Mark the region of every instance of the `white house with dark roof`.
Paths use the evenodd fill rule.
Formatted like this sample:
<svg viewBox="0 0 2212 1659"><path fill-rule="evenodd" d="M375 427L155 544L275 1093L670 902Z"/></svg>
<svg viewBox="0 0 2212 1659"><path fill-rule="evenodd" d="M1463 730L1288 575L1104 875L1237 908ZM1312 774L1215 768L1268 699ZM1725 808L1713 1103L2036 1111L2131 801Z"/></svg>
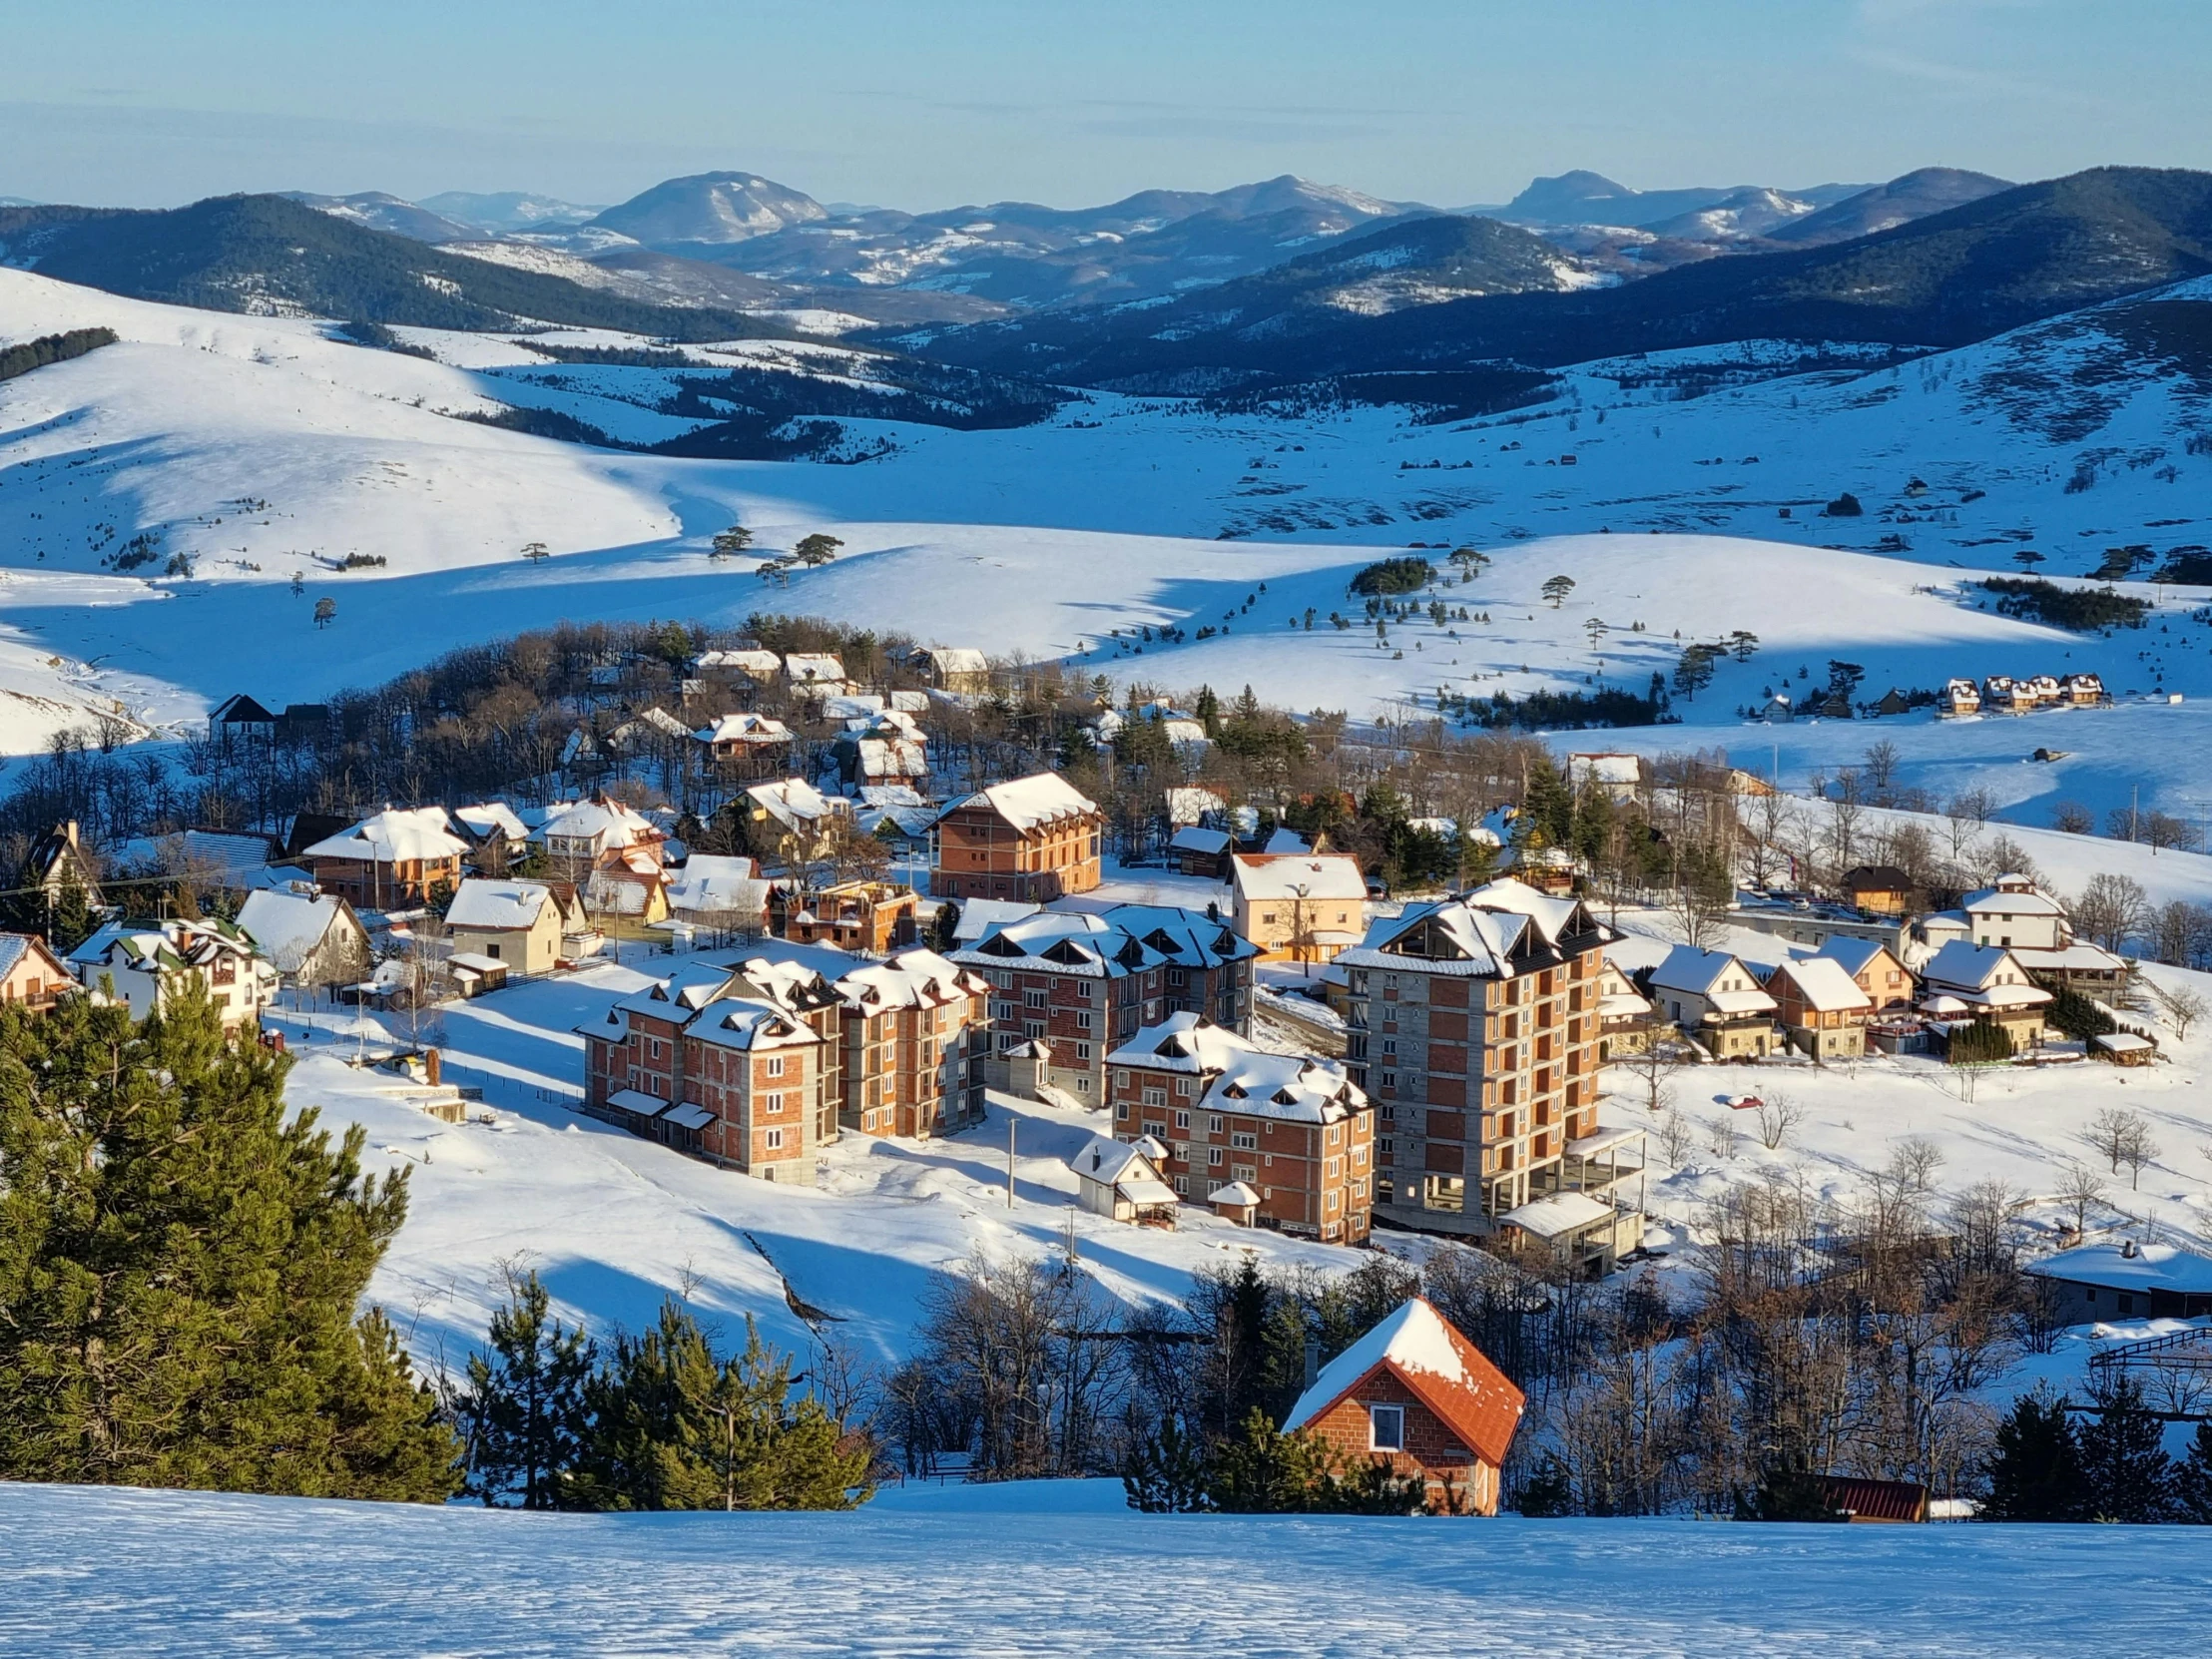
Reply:
<svg viewBox="0 0 2212 1659"><path fill-rule="evenodd" d="M1172 1223L1179 1199L1175 1191L1162 1178L1150 1159L1136 1146L1096 1134L1068 1160L1068 1166L1078 1177L1079 1201L1084 1209L1115 1221L1138 1223L1163 1221Z"/></svg>

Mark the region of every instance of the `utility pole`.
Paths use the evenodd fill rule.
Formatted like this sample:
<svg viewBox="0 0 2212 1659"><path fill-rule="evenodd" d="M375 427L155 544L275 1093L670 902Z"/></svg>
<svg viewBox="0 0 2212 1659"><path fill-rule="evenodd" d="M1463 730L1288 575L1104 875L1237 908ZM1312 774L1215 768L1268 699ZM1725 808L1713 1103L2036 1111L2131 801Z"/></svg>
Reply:
<svg viewBox="0 0 2212 1659"><path fill-rule="evenodd" d="M1014 1206L1015 1186L1015 1152L1017 1119L1009 1112L1006 1181L1006 1206L1009 1210Z"/></svg>

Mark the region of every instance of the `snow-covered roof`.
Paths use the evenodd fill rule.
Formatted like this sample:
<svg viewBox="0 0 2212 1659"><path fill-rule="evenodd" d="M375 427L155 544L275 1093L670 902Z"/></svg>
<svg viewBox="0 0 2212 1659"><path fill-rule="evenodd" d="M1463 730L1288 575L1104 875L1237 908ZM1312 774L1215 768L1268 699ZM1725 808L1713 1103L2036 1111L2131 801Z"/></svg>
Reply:
<svg viewBox="0 0 2212 1659"><path fill-rule="evenodd" d="M249 893L238 914L238 925L267 957L283 971L294 971L303 965L308 955L320 944L333 921L342 913L346 901L335 895L308 896L285 891L262 890Z"/></svg>
<svg viewBox="0 0 2212 1659"><path fill-rule="evenodd" d="M673 910L695 913L726 913L756 915L765 911L770 883L757 877L755 860L745 856L694 853L672 877L668 887L668 900Z"/></svg>
<svg viewBox="0 0 2212 1659"><path fill-rule="evenodd" d="M1214 1079L1199 1102L1201 1110L1306 1124L1337 1124L1367 1106L1367 1097L1335 1062L1304 1056L1275 1054L1247 1047Z"/></svg>
<svg viewBox="0 0 2212 1659"><path fill-rule="evenodd" d="M1410 903L1396 916L1373 920L1361 944L1337 957L1348 967L1401 967L1416 961L1422 973L1480 977L1512 975L1511 953L1533 924L1525 915L1478 908L1459 900ZM1455 955L1442 958L1432 953L1413 958L1386 949L1426 924Z"/></svg>
<svg viewBox="0 0 2212 1659"><path fill-rule="evenodd" d="M578 803L556 817L548 819L541 830L547 840L588 841L599 847L619 847L662 837L649 820L619 802L602 797Z"/></svg>
<svg viewBox="0 0 2212 1659"><path fill-rule="evenodd" d="M1824 958L1837 962L1847 974L1854 976L1866 971L1877 956L1889 949L1880 939L1835 934L1828 937L1805 959Z"/></svg>
<svg viewBox="0 0 2212 1659"><path fill-rule="evenodd" d="M1367 900L1366 879L1356 858L1346 854L1236 854L1232 860L1232 878L1237 892L1248 901L1302 898L1309 900Z"/></svg>
<svg viewBox="0 0 2212 1659"><path fill-rule="evenodd" d="M2146 1038L2136 1034L2122 1031L2098 1034L2091 1039L2095 1045L2115 1053L2141 1052L2154 1049L2156 1045Z"/></svg>
<svg viewBox="0 0 2212 1659"><path fill-rule="evenodd" d="M1999 884L1970 893L1961 901L1961 906L1970 916L1986 912L2014 915L2040 915L2064 917L2064 907L2038 890L2007 887Z"/></svg>
<svg viewBox="0 0 2212 1659"><path fill-rule="evenodd" d="M473 930L526 931L535 926L554 898L548 885L532 881L468 877L458 883L445 917L449 927Z"/></svg>
<svg viewBox="0 0 2212 1659"><path fill-rule="evenodd" d="M1096 816L1100 810L1057 773L1044 772L986 788L956 803L954 808L979 807L992 811L1019 831L1037 830L1069 818Z"/></svg>
<svg viewBox="0 0 2212 1659"><path fill-rule="evenodd" d="M751 786L746 793L751 800L788 828L815 824L837 811L848 810L849 805L840 798L828 797L800 778Z"/></svg>
<svg viewBox="0 0 2212 1659"><path fill-rule="evenodd" d="M833 987L849 1009L858 1014L878 1014L899 1008L933 1009L988 991L988 982L929 949L911 948L897 952L883 962L853 969L836 980Z"/></svg>
<svg viewBox="0 0 2212 1659"><path fill-rule="evenodd" d="M786 656L784 666L788 678L795 682L841 682L845 680L845 672L838 658L832 655L796 653Z"/></svg>
<svg viewBox="0 0 2212 1659"><path fill-rule="evenodd" d="M1176 1194L1159 1177L1150 1160L1138 1147L1095 1134L1067 1163L1080 1178L1113 1188L1118 1196L1140 1206L1171 1205L1178 1202Z"/></svg>
<svg viewBox="0 0 2212 1659"><path fill-rule="evenodd" d="M981 674L987 672L988 666L986 656L980 649L949 647L921 647L914 654L917 659L925 659L941 674Z"/></svg>
<svg viewBox="0 0 2212 1659"><path fill-rule="evenodd" d="M469 851L468 843L451 832L445 810L436 806L411 809L387 809L343 831L304 848L302 856L371 862L428 861L456 858Z"/></svg>
<svg viewBox="0 0 2212 1659"><path fill-rule="evenodd" d="M1226 805L1222 797L1213 791L1196 787L1174 787L1164 791L1167 816L1170 825L1178 827L1196 825L1209 816L1225 812Z"/></svg>
<svg viewBox="0 0 2212 1659"><path fill-rule="evenodd" d="M2125 958L2094 944L2078 940L2071 944L2056 948L2047 948L2016 945L2009 947L2021 966L2031 971L2119 973L2127 970Z"/></svg>
<svg viewBox="0 0 2212 1659"><path fill-rule="evenodd" d="M763 649L720 649L707 652L698 659L698 666L703 670L738 671L757 678L773 676L781 670L781 660L775 652Z"/></svg>
<svg viewBox="0 0 2212 1659"><path fill-rule="evenodd" d="M2128 1245L2099 1243L2062 1251L2023 1265L2026 1274L2118 1290L2142 1291L2159 1290L2192 1295L2212 1295L2212 1258L2166 1244Z"/></svg>
<svg viewBox="0 0 2212 1659"><path fill-rule="evenodd" d="M1563 1192L1526 1203L1500 1216L1500 1223L1546 1240L1558 1238L1612 1217L1615 1213L1611 1207L1585 1193Z"/></svg>
<svg viewBox="0 0 2212 1659"><path fill-rule="evenodd" d="M1675 945L1652 973L1651 986L1700 996L1717 1011L1730 1014L1772 1011L1776 1005L1771 995L1757 987L1757 980L1737 958L1727 952L1705 951L1686 945ZM1752 988L1723 990L1716 987L1732 970L1752 980Z"/></svg>
<svg viewBox="0 0 2212 1659"><path fill-rule="evenodd" d="M1513 877L1507 876L1492 880L1466 894L1466 902L1475 906L1507 911L1529 917L1547 943L1557 944L1580 906L1580 901L1570 896L1549 895Z"/></svg>
<svg viewBox="0 0 2212 1659"><path fill-rule="evenodd" d="M1776 977L1786 975L1798 988L1800 996L1811 1009L1823 1012L1845 1012L1865 1009L1871 1005L1871 999L1841 962L1827 956L1813 955L1804 958L1784 961L1776 969Z"/></svg>
<svg viewBox="0 0 2212 1659"><path fill-rule="evenodd" d="M852 756L852 763L858 777L870 779L907 779L925 776L928 770L923 744L907 739L882 739L869 737L852 740L840 747Z"/></svg>
<svg viewBox="0 0 2212 1659"><path fill-rule="evenodd" d="M497 830L510 840L519 842L527 839L529 830L512 808L502 802L487 802L456 808L451 816L481 839Z"/></svg>
<svg viewBox="0 0 2212 1659"><path fill-rule="evenodd" d="M1494 1366L1422 1298L1416 1297L1389 1315L1323 1369L1314 1382L1297 1400L1284 1422L1285 1431L1295 1431L1321 1417L1379 1368L1387 1368L1426 1407L1465 1439L1469 1447L1493 1465L1502 1461L1523 1407L1523 1395Z"/></svg>
<svg viewBox="0 0 2212 1659"><path fill-rule="evenodd" d="M700 741L712 744L739 744L770 747L791 742L793 735L789 727L779 720L752 711L722 715L712 725L694 734Z"/></svg>
<svg viewBox="0 0 2212 1659"><path fill-rule="evenodd" d="M1191 1075L1222 1070L1255 1048L1235 1031L1216 1024L1201 1014L1180 1009L1156 1024L1144 1028L1107 1055L1108 1066L1128 1066Z"/></svg>
<svg viewBox="0 0 2212 1659"><path fill-rule="evenodd" d="M2051 1001L2051 994L2032 984L2014 954L2004 947L1977 945L1962 938L1947 941L1922 968L1922 980L1932 993L1946 993L1972 1003L2027 1006Z"/></svg>
<svg viewBox="0 0 2212 1659"><path fill-rule="evenodd" d="M769 1002L745 998L727 997L711 1002L684 1024L685 1034L715 1046L732 1049L751 1050L813 1045L821 1040L810 1026L792 1017Z"/></svg>
<svg viewBox="0 0 2212 1659"><path fill-rule="evenodd" d="M970 898L959 902L954 937L959 944L967 944L981 938L993 927L1039 913L1044 906L1036 902L979 898Z"/></svg>
<svg viewBox="0 0 2212 1659"><path fill-rule="evenodd" d="M1268 840L1261 849L1263 854L1293 856L1308 854L1312 851L1312 843L1307 837L1284 826L1277 826L1271 832Z"/></svg>
<svg viewBox="0 0 2212 1659"><path fill-rule="evenodd" d="M1636 785L1641 781L1641 757L1632 754L1614 753L1575 753L1568 756L1570 780L1617 785Z"/></svg>
<svg viewBox="0 0 2212 1659"><path fill-rule="evenodd" d="M1193 826L1180 830L1170 838L1169 845L1172 850L1194 852L1203 855L1218 855L1228 849L1231 839L1228 831Z"/></svg>

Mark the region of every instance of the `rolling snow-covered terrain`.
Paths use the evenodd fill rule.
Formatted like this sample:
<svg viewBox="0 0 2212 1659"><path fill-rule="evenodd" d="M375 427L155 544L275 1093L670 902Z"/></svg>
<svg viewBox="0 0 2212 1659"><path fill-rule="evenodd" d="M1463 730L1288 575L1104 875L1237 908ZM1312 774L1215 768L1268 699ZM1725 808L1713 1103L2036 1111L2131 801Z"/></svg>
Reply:
<svg viewBox="0 0 2212 1659"><path fill-rule="evenodd" d="M2127 300L1896 367L1823 366L1677 400L1685 379L1742 377L1763 353L1746 346L1585 366L1564 401L1457 425L1419 425L1397 409L1246 414L1093 392L1042 424L991 431L848 420L855 442L889 441L890 453L852 466L681 459L565 444L454 418L529 404L643 443L699 424L657 410L685 369L551 363L516 337L403 331L435 360L344 343L315 320L193 312L0 270L0 342L106 324L123 342L0 385L0 746L21 753L99 710L158 725L189 721L236 689L282 701L382 679L448 646L564 618L685 616L733 624L757 608L829 614L1034 659L1065 657L1169 688L1246 685L1292 707L1410 711L1437 696L1607 681L1641 691L1685 641L1748 629L1762 648L1678 712L1685 724L1618 741L1767 750L1778 738L1733 717L1766 690L1820 683L1831 655L1865 666L1868 693L1964 674L2097 670L2117 694L2212 693L2212 631L2196 619L2205 591L2131 587L2162 602L2147 630L2088 638L1994 616L1959 584L2033 550L2053 575L2091 570L2109 545L2186 546L2212 465L2194 380L2147 364ZM2004 767L2038 746L2072 750L2077 777L2008 792L2019 803L2154 785L2168 810L2196 810L2195 710L2185 704L2058 721L1887 724L1910 765ZM1468 542L1497 555L1479 582L1441 595L1487 621L1404 624L1380 648L1344 585L1381 548ZM710 536L736 519L771 549L818 529L846 543L838 563L772 587L705 555ZM688 351L704 374L733 366L865 383L874 359L830 343L751 341ZM1864 745L1867 728L1796 727L1783 734L1788 772ZM1107 637L1165 623L1222 633L1143 653ZM2180 284L2160 302L2192 310L2212 298L2212 281ZM537 338L576 345L646 343L572 330ZM1555 573L1577 584L1557 610L1535 593ZM1866 504L1862 518L1820 515L1846 489ZM206 649L212 638L256 640L252 657ZM125 571L117 560L142 535L154 552ZM339 606L329 629L310 621L320 596ZM540 566L517 557L531 540L557 555ZM354 553L387 561L371 569L333 569Z"/></svg>
<svg viewBox="0 0 2212 1659"><path fill-rule="evenodd" d="M1686 1654L1912 1656L2146 1659L2189 1651L2205 1613L2201 1538L2189 1527L1717 1526L1678 1520L1467 1521L1139 1515L1122 1507L1118 1481L1072 1481L890 1493L856 1515L536 1514L80 1487L0 1486L0 1544L11 1569L0 1611L0 1648L48 1654L720 1654L1046 1655L1235 1653L1256 1658L1445 1653L1649 1659Z"/></svg>

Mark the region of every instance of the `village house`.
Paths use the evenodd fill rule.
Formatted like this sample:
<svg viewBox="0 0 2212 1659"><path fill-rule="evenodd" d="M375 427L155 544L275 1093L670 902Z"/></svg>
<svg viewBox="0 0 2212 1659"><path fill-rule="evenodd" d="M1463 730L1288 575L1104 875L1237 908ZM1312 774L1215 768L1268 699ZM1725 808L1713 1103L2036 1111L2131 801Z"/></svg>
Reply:
<svg viewBox="0 0 2212 1659"><path fill-rule="evenodd" d="M1909 874L1893 865L1863 866L1848 870L1839 883L1848 901L1861 911L1886 915L1904 915L1913 905L1916 890Z"/></svg>
<svg viewBox="0 0 2212 1659"><path fill-rule="evenodd" d="M1366 1097L1342 1066L1328 1060L1263 1051L1234 1031L1184 1011L1146 1028L1107 1056L1115 1134L1151 1136L1169 1150L1159 1167L1181 1198L1208 1198L1225 1183L1245 1183L1260 1194L1254 1221L1289 1234L1344 1244L1361 1244L1371 1230L1374 1124Z"/></svg>
<svg viewBox="0 0 2212 1659"><path fill-rule="evenodd" d="M864 786L905 786L918 790L925 784L929 771L923 734L909 716L887 711L868 720L853 723L831 743L830 758L847 790Z"/></svg>
<svg viewBox="0 0 2212 1659"><path fill-rule="evenodd" d="M562 878L575 883L589 912L651 923L667 919L666 834L642 815L600 793L545 820L540 831L549 861Z"/></svg>
<svg viewBox="0 0 2212 1659"><path fill-rule="evenodd" d="M693 736L707 748L712 761L727 775L750 779L765 779L789 770L794 733L781 721L762 714L742 712L725 714Z"/></svg>
<svg viewBox="0 0 2212 1659"><path fill-rule="evenodd" d="M1363 944L1337 957L1348 973L1348 1069L1377 1112L1377 1220L1421 1230L1488 1236L1507 1212L1552 1192L1584 1187L1592 1171L1575 1147L1597 1135L1599 994L1603 947L1615 938L1579 900L1544 895L1515 880L1498 880L1456 899L1410 903L1400 915L1374 921ZM1582 1226L1576 1248L1595 1244L1606 1260L1641 1241L1641 1217L1615 1211L1607 1189L1595 1193L1611 1219Z"/></svg>
<svg viewBox="0 0 2212 1659"><path fill-rule="evenodd" d="M775 1181L813 1184L819 1135L818 1076L823 1039L811 1025L762 1000L723 994L730 974L710 969L694 976L680 975L620 998L601 1021L578 1029L586 1039L585 1110L720 1166Z"/></svg>
<svg viewBox="0 0 2212 1659"><path fill-rule="evenodd" d="M1947 681L1938 705L1939 710L1943 715L1958 716L1977 714L1981 707L1980 690L1972 679L1952 678Z"/></svg>
<svg viewBox="0 0 2212 1659"><path fill-rule="evenodd" d="M172 918L154 922L112 922L100 928L67 956L67 966L86 989L110 994L128 1005L134 1018L143 1018L197 986L214 1002L226 1031L257 1025L262 1011L275 1002L279 986L278 972L240 928L228 923Z"/></svg>
<svg viewBox="0 0 2212 1659"><path fill-rule="evenodd" d="M1094 889L1100 882L1104 814L1057 773L1046 772L984 789L953 803L939 816L931 830L931 895L956 898L976 896L1044 901Z"/></svg>
<svg viewBox="0 0 2212 1659"><path fill-rule="evenodd" d="M1321 1440L1355 1468L1368 1461L1386 1462L1394 1475L1420 1481L1430 1512L1495 1515L1501 1498L1500 1476L1524 1407L1523 1392L1424 1299L1416 1297L1384 1319L1321 1371L1292 1407L1283 1428Z"/></svg>
<svg viewBox="0 0 2212 1659"><path fill-rule="evenodd" d="M2010 949L1955 939L1942 945L1921 968L1923 995L1920 1010L1947 1027L1953 1024L1988 1023L2003 1029L2016 1053L2030 1050L2039 1044L2045 1010L2053 994L2037 985Z"/></svg>
<svg viewBox="0 0 2212 1659"><path fill-rule="evenodd" d="M342 895L295 887L258 890L247 895L238 915L238 925L287 984L297 987L316 989L357 983L368 975L371 958L369 934L352 906Z"/></svg>
<svg viewBox="0 0 2212 1659"><path fill-rule="evenodd" d="M1998 875L1988 887L1966 894L1958 908L1965 921L1964 937L1976 944L2008 948L2034 981L2050 989L2074 988L2098 996L2116 996L2125 990L2131 971L2126 959L2099 946L2075 939L2064 905L2041 891L2027 875L2007 873Z"/></svg>
<svg viewBox="0 0 2212 1659"><path fill-rule="evenodd" d="M841 1002L843 1124L870 1136L932 1137L982 1121L984 1113L983 1063L989 1052L988 981L979 974L926 949L908 949L881 963L854 968L833 983Z"/></svg>
<svg viewBox="0 0 2212 1659"><path fill-rule="evenodd" d="M2092 673L2071 673L2059 678L2061 700L2072 707L2095 707L2109 704L2110 698L2099 676Z"/></svg>
<svg viewBox="0 0 2212 1659"><path fill-rule="evenodd" d="M617 756L673 755L694 737L691 728L676 716L658 706L650 706L635 713L605 733L601 745L604 752Z"/></svg>
<svg viewBox="0 0 2212 1659"><path fill-rule="evenodd" d="M1169 838L1167 851L1181 874L1225 881L1230 877L1233 841L1229 830L1191 826L1176 830Z"/></svg>
<svg viewBox="0 0 2212 1659"><path fill-rule="evenodd" d="M461 881L444 917L453 953L482 956L503 963L511 974L534 975L550 972L562 958L566 917L552 887L542 882L471 877Z"/></svg>
<svg viewBox="0 0 2212 1659"><path fill-rule="evenodd" d="M1646 1052L1667 1027L1657 1016L1652 1002L1637 988L1630 976L1608 958L1602 962L1598 981L1599 1035L1598 1059L1601 1065L1628 1055Z"/></svg>
<svg viewBox="0 0 2212 1659"><path fill-rule="evenodd" d="M1268 956L1308 964L1329 961L1342 950L1359 943L1367 922L1368 884L1357 859L1347 854L1239 854L1231 858L1235 929Z"/></svg>
<svg viewBox="0 0 2212 1659"><path fill-rule="evenodd" d="M1120 1142L1103 1135L1094 1135L1067 1163L1078 1178L1078 1199L1082 1209L1114 1221L1136 1224L1172 1224L1178 1205L1177 1193L1163 1181L1149 1153L1157 1152L1158 1148Z"/></svg>
<svg viewBox="0 0 2212 1659"><path fill-rule="evenodd" d="M830 843L839 822L849 822L851 803L839 797L827 796L802 780L795 778L751 786L745 793L745 811L748 815L750 843L763 854L802 863L819 855Z"/></svg>
<svg viewBox="0 0 2212 1659"><path fill-rule="evenodd" d="M98 862L82 840L77 820L66 820L35 841L27 855L18 886L40 891L49 905L60 903L68 889L74 886L94 909L104 907Z"/></svg>
<svg viewBox="0 0 2212 1659"><path fill-rule="evenodd" d="M36 1013L48 1010L62 994L77 988L69 969L43 938L36 935L16 932L0 932L0 1003Z"/></svg>
<svg viewBox="0 0 2212 1659"><path fill-rule="evenodd" d="M1661 1011L1717 1059L1764 1059L1776 1051L1782 1039L1774 1019L1777 1004L1751 969L1733 955L1677 944L1649 975L1650 995Z"/></svg>
<svg viewBox="0 0 2212 1659"><path fill-rule="evenodd" d="M1250 1029L1254 948L1219 920L1169 907L1118 906L1103 913L1047 911L994 924L974 946L955 951L951 959L982 974L993 987L990 1008L994 1047L1001 1056L1026 1043L1043 1044L1041 1080L1084 1105L1104 1107L1107 1099L1105 1053L1178 1009L1202 1014L1240 1033Z"/></svg>
<svg viewBox="0 0 2212 1659"><path fill-rule="evenodd" d="M1764 980L1789 1043L1819 1061L1862 1058L1867 1048L1866 1025L1874 1010L1872 999L1840 962L1822 955L1780 961Z"/></svg>
<svg viewBox="0 0 2212 1659"><path fill-rule="evenodd" d="M518 814L504 802L486 802L454 809L449 816L452 828L473 846L466 862L479 874L503 875L512 863L528 855L530 831Z"/></svg>
<svg viewBox="0 0 2212 1659"><path fill-rule="evenodd" d="M2084 1244L2027 1262L2022 1271L2049 1288L2059 1322L2068 1326L2129 1319L2196 1319L2212 1314L2212 1258L2169 1244L2126 1242Z"/></svg>
<svg viewBox="0 0 2212 1659"><path fill-rule="evenodd" d="M850 689L843 666L838 658L830 654L791 653L784 658L784 672L787 686L794 696L811 700L844 693Z"/></svg>
<svg viewBox="0 0 2212 1659"><path fill-rule="evenodd" d="M693 853L671 876L666 890L672 919L721 937L762 933L767 930L770 883L759 876L756 860L745 855Z"/></svg>
<svg viewBox="0 0 2212 1659"><path fill-rule="evenodd" d="M1871 1010L1877 1014L1911 1008L1917 993L1916 979L1893 950L1879 940L1837 935L1826 938L1812 954L1837 961L1869 1000Z"/></svg>
<svg viewBox="0 0 2212 1659"><path fill-rule="evenodd" d="M917 647L908 654L908 665L921 674L933 688L955 696L982 696L990 690L990 669L983 651L971 648Z"/></svg>
<svg viewBox="0 0 2212 1659"><path fill-rule="evenodd" d="M881 880L853 879L803 893L780 887L772 890L769 903L770 928L780 936L797 943L823 943L865 954L880 955L913 942L918 934L918 895L902 884Z"/></svg>
<svg viewBox="0 0 2212 1659"><path fill-rule="evenodd" d="M472 850L469 842L453 832L443 808L388 809L301 849L316 885L342 896L355 905L379 910L418 907L430 902L434 895L455 889L462 875L462 860Z"/></svg>
<svg viewBox="0 0 2212 1659"><path fill-rule="evenodd" d="M255 746L265 746L274 742L276 732L277 716L249 695L241 693L225 699L208 717L208 734L211 745L224 754L235 754Z"/></svg>
<svg viewBox="0 0 2212 1659"><path fill-rule="evenodd" d="M1643 781L1643 763L1640 756L1607 751L1603 753L1573 753L1568 756L1568 782L1579 799L1585 792L1595 791L1617 805L1634 801Z"/></svg>

